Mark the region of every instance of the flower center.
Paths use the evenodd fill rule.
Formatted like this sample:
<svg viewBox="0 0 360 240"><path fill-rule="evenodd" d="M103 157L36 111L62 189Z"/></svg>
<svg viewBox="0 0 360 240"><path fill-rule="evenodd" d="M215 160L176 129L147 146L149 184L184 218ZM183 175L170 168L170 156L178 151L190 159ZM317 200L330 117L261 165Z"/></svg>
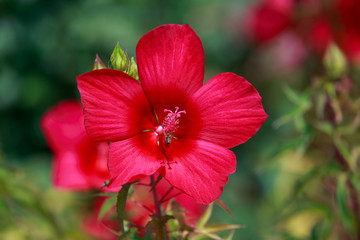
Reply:
<svg viewBox="0 0 360 240"><path fill-rule="evenodd" d="M186 114L186 112L185 110L181 111L179 111L179 107L175 107L175 112L172 111L167 109L164 110L165 113L168 113L166 117L164 119L162 125L158 126L156 130L156 131L158 134L159 135L164 135L165 137L165 142L168 144L172 143L171 142L171 138L174 138L173 133L175 132L179 125L179 119L181 116L181 114Z"/></svg>
<svg viewBox="0 0 360 240"><path fill-rule="evenodd" d="M168 148L171 143L171 139L173 138L177 139L176 138L173 134L177 129L179 125L179 119L181 116L181 114L186 114L186 111L179 111L179 107L175 107L175 111L174 112L170 110L166 109L163 111L168 114L167 115L164 119L162 125L160 125L156 128L155 133L157 136L157 145L158 145L166 160L160 164L167 164L168 168L171 169L171 164L176 163L171 156L169 151L166 150L167 146Z"/></svg>

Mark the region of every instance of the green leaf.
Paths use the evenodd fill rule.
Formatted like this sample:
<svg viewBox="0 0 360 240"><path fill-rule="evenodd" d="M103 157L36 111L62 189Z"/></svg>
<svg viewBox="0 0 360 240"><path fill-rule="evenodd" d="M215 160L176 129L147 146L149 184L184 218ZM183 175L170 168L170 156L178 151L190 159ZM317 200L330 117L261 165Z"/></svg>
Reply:
<svg viewBox="0 0 360 240"><path fill-rule="evenodd" d="M4 220L9 221L11 220L11 216L8 208L6 205L6 201L5 203L3 196L0 196L0 214L2 217L0 221L0 223Z"/></svg>
<svg viewBox="0 0 360 240"><path fill-rule="evenodd" d="M117 201L116 205L117 207L118 219L120 223L120 228L123 234L125 234L124 225L124 221L125 207L128 194L130 187L133 184L131 183L127 183L123 185L121 190L119 192L117 197Z"/></svg>
<svg viewBox="0 0 360 240"><path fill-rule="evenodd" d="M114 197L110 197L106 199L101 207L98 217L98 222L100 222L108 211L114 206L115 206L117 199Z"/></svg>
<svg viewBox="0 0 360 240"><path fill-rule="evenodd" d="M233 229L225 240L232 240L233 236L235 232Z"/></svg>
<svg viewBox="0 0 360 240"><path fill-rule="evenodd" d="M288 141L283 142L272 149L271 148L270 157L275 158L279 155L291 149L302 149L304 145L305 144L310 140L312 135L307 136L306 134L302 134L302 135L296 138L289 139Z"/></svg>
<svg viewBox="0 0 360 240"><path fill-rule="evenodd" d="M339 151L346 161L348 164L351 158L351 154L349 150L349 148L344 140L339 135L335 135L333 139L334 141L335 146L337 147Z"/></svg>
<svg viewBox="0 0 360 240"><path fill-rule="evenodd" d="M217 240L221 240L223 239L219 236L215 234L211 233L209 233L200 229L196 230L196 232L199 233L198 235L193 238L193 240L199 240L205 238L205 237Z"/></svg>
<svg viewBox="0 0 360 240"><path fill-rule="evenodd" d="M304 114L311 108L312 104L308 93L302 94L296 93L295 91L288 87L284 87L284 92L287 97L292 103L296 105L291 111L281 117L273 123L273 125L276 129L282 125L291 121L294 121L296 127L297 127L301 130L302 130L306 127L306 123L304 119Z"/></svg>
<svg viewBox="0 0 360 240"><path fill-rule="evenodd" d="M118 193L114 192L97 192L99 193L94 193L89 196L96 197L114 197L116 198Z"/></svg>
<svg viewBox="0 0 360 240"><path fill-rule="evenodd" d="M334 131L334 126L328 122L317 122L319 123L315 123L317 124L315 125L317 129L329 135L329 136L333 136L332 135Z"/></svg>
<svg viewBox="0 0 360 240"><path fill-rule="evenodd" d="M322 203L316 203L312 202L307 199L302 198L302 199L294 202L291 198L289 203L288 201L288 204L284 204L282 208L288 208L287 210L280 212L276 217L275 215L276 220L275 221L280 223L281 222L285 223L287 222L296 215L306 212L312 213L315 214L321 218L332 222L334 218L334 214L333 209L329 208L331 207Z"/></svg>
<svg viewBox="0 0 360 240"><path fill-rule="evenodd" d="M280 118L273 122L273 126L274 128L278 128L283 125L290 122L299 117L303 117L302 116L304 113L305 112L303 108L299 107L297 107L293 109L293 110L286 114L280 117Z"/></svg>
<svg viewBox="0 0 360 240"><path fill-rule="evenodd" d="M354 173L349 173L349 178L351 179L349 179L352 183L357 191L359 192L360 190L360 176L358 174Z"/></svg>
<svg viewBox="0 0 360 240"><path fill-rule="evenodd" d="M340 216L344 225L345 229L349 232L351 232L352 227L351 216L349 211L346 205L347 198L346 185L347 175L343 174L339 176L337 184L336 194L337 204Z"/></svg>
<svg viewBox="0 0 360 240"><path fill-rule="evenodd" d="M244 228L246 227L244 225L232 224L211 224L213 225L209 225L202 229L203 230L209 233L218 232L226 230L230 230Z"/></svg>
<svg viewBox="0 0 360 240"><path fill-rule="evenodd" d="M311 106L311 102L309 97L308 94L302 94L298 93L289 87L287 86L286 85L283 89L284 92L288 99L295 104L307 109L308 108Z"/></svg>
<svg viewBox="0 0 360 240"><path fill-rule="evenodd" d="M332 225L333 225L332 221L329 221L329 219L324 219L324 221L320 221L316 224L314 226L311 231L310 239L308 240L317 240L328 239L330 234L333 227Z"/></svg>
<svg viewBox="0 0 360 240"><path fill-rule="evenodd" d="M297 180L294 187L295 195L297 195L301 190L307 184L311 181L316 179L320 179L324 177L325 176L329 176L340 173L343 171L341 169L337 164L333 163L334 164L330 164L315 168L313 168L306 173Z"/></svg>

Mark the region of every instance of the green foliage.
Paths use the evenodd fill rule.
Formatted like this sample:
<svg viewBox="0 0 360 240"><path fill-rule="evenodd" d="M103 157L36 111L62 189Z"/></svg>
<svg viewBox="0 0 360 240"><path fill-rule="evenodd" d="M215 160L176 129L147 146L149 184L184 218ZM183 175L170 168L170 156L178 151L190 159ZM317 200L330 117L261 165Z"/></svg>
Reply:
<svg viewBox="0 0 360 240"><path fill-rule="evenodd" d="M125 234L124 222L125 208L126 202L128 195L129 190L132 184L133 183L126 183L128 184L124 184L118 194L116 204L118 219L120 223L120 228L122 233Z"/></svg>
<svg viewBox="0 0 360 240"><path fill-rule="evenodd" d="M346 184L346 175L340 175L337 184L336 195L336 199L338 207L340 218L347 232L351 233L353 230L352 224L353 222L350 212L346 204L346 203L348 196L346 189L347 189Z"/></svg>
<svg viewBox="0 0 360 240"><path fill-rule="evenodd" d="M118 199L114 197L110 197L106 199L103 204L101 208L98 216L98 220L99 222L104 218L105 214L109 212L109 210L111 210L116 204L118 200ZM126 202L126 199L125 200Z"/></svg>
<svg viewBox="0 0 360 240"><path fill-rule="evenodd" d="M31 174L27 171L30 168L20 169L7 164L0 158L0 238L5 240L20 239L71 239L78 240L86 238L78 223L84 220L81 216L81 209L73 205L76 196L68 193L56 191L48 187L41 188L36 184L40 180L36 174ZM44 166L49 159L45 161L39 161L37 168L44 170Z"/></svg>

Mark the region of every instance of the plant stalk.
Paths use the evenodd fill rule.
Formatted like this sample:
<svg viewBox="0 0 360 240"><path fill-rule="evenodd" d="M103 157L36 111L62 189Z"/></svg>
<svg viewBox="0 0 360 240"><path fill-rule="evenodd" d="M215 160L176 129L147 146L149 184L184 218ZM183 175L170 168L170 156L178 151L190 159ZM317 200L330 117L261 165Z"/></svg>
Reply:
<svg viewBox="0 0 360 240"><path fill-rule="evenodd" d="M156 234L155 239L162 240L168 240L167 232L165 223L167 222L163 221L163 217L161 209L161 204L158 197L155 185L156 183L153 175L150 176L153 196L155 208L156 212L155 213L156 221L153 222L155 222L156 230Z"/></svg>

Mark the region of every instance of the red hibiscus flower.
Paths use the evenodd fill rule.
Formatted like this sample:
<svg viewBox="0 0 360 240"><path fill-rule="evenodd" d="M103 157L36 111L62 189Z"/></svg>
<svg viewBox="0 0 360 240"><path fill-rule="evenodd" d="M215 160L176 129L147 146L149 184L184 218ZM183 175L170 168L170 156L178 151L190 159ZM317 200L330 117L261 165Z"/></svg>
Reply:
<svg viewBox="0 0 360 240"><path fill-rule="evenodd" d="M223 186L227 183L228 176L236 170L236 159L234 153L227 149L245 142L256 133L267 117L263 109L260 96L254 87L243 78L232 73L223 73L216 76L203 86L204 68L204 53L201 41L193 30L187 25L164 25L153 30L140 39L136 51L140 83L123 72L107 69L97 70L78 76L78 86L84 107L85 127L90 137L98 141L110 141L109 157L110 187L119 187L124 184L158 172L173 186L202 203L210 203L221 195Z"/></svg>
<svg viewBox="0 0 360 240"><path fill-rule="evenodd" d="M266 43L272 40L282 33L283 33L285 29L291 26L292 22L291 16L293 5L292 1L265 1L259 3L251 8L245 15L244 24L241 24L241 28L244 33L253 41L258 44Z"/></svg>
<svg viewBox="0 0 360 240"><path fill-rule="evenodd" d="M94 142L87 135L84 126L84 121L81 104L75 100L66 100L59 103L47 111L41 119L41 127L47 142L54 154L53 172L52 175L54 186L65 189L76 190L88 190L94 188L100 188L104 181L108 179L109 175L107 167L107 161L108 147L106 143Z"/></svg>

